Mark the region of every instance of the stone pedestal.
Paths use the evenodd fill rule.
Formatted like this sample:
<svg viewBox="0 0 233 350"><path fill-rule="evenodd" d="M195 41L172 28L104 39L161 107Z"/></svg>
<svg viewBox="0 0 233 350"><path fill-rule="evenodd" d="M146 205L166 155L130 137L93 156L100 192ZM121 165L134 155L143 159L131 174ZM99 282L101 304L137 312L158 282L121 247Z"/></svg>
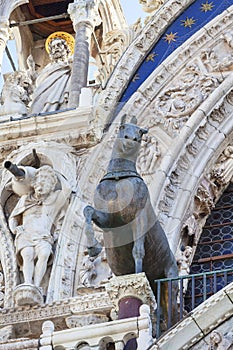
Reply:
<svg viewBox="0 0 233 350"><path fill-rule="evenodd" d="M29 284L22 284L17 286L14 290L13 294L14 302L16 306L20 306L31 305L29 306L38 305L43 305L44 303L43 296L39 288L33 285Z"/></svg>
<svg viewBox="0 0 233 350"><path fill-rule="evenodd" d="M151 314L155 310L156 304L155 298L145 274L144 272L139 274L127 275L112 278L106 286L106 291L107 291L114 306L114 308L112 311L112 317L119 319L134 317L138 317L140 314L140 308L142 304L147 304L150 310ZM134 338L128 341L123 350L137 350L137 340Z"/></svg>
<svg viewBox="0 0 233 350"><path fill-rule="evenodd" d="M143 273L135 274L114 277L104 286L107 292L113 305L112 314L112 318L115 319L123 318L123 314L125 318L130 317L135 317L139 315L139 309L142 304L147 304L150 308L151 315L153 313L156 307L156 300L149 283L144 272Z"/></svg>

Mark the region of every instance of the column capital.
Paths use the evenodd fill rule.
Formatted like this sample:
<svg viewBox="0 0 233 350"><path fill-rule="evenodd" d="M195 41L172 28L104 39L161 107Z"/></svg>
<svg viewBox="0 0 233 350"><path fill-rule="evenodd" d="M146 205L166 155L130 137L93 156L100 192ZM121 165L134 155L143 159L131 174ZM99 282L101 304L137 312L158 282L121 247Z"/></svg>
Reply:
<svg viewBox="0 0 233 350"><path fill-rule="evenodd" d="M68 9L68 13L69 13L74 26L76 32L76 28L83 24L87 24L94 28L96 26L100 24L101 22L101 18L98 12L98 6L99 0L77 0L73 3L69 4Z"/></svg>
<svg viewBox="0 0 233 350"><path fill-rule="evenodd" d="M0 17L0 39L6 43L9 38L10 34L9 22L7 18L5 17Z"/></svg>

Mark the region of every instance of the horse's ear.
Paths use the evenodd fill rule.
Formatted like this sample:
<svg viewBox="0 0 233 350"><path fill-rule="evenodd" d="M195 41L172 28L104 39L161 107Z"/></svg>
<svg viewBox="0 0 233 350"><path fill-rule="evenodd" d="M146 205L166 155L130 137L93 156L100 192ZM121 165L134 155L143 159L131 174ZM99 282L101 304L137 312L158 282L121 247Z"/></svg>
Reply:
<svg viewBox="0 0 233 350"><path fill-rule="evenodd" d="M125 124L126 122L126 117L127 117L125 113L121 118L121 125L120 123L121 126Z"/></svg>
<svg viewBox="0 0 233 350"><path fill-rule="evenodd" d="M141 135L146 134L148 133L148 129L144 129L142 128L141 127L140 132Z"/></svg>
<svg viewBox="0 0 233 350"><path fill-rule="evenodd" d="M137 118L134 116L132 116L130 123L133 124L137 125Z"/></svg>

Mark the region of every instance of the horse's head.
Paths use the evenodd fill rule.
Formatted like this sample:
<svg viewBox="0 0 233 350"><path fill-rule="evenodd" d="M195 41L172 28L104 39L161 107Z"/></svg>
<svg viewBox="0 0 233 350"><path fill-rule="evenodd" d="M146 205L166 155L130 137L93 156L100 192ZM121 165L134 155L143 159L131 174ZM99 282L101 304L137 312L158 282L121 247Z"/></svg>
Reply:
<svg viewBox="0 0 233 350"><path fill-rule="evenodd" d="M121 123L118 135L117 137L123 139L127 139L140 143L142 139L143 134L149 133L148 132L148 130L140 127L137 125L137 121L136 117L132 117L130 122L128 123L124 122L126 121L126 115L124 115L121 119Z"/></svg>
<svg viewBox="0 0 233 350"><path fill-rule="evenodd" d="M126 116L124 115L121 120L121 122L115 145L116 150L123 156L132 155L134 154L137 155L139 149L143 134L145 134L149 131L143 128L142 128L137 125L137 121L135 117L132 117L130 122L126 124Z"/></svg>

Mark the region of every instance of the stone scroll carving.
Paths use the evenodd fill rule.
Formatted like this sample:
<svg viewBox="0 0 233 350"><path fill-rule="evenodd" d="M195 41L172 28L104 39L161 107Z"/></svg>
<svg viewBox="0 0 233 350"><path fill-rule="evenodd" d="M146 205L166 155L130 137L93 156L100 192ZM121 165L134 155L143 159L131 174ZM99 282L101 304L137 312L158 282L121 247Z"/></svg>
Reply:
<svg viewBox="0 0 233 350"><path fill-rule="evenodd" d="M150 126L159 126L171 136L175 136L181 129L188 120L192 114L197 108L219 84L217 79L206 74L203 74L202 69L198 63L192 62L183 72L182 76L178 82L173 83L156 98L149 108L150 108L151 115L149 123Z"/></svg>
<svg viewBox="0 0 233 350"><path fill-rule="evenodd" d="M194 199L190 205L187 214L186 218L184 222L182 230L183 242L184 245L196 245L200 237L202 230L207 218L210 214L215 205L223 192L232 180L233 172L233 161L232 154L233 148L231 144L228 144L225 148L212 166L210 170L201 178L195 194ZM189 252L192 256L193 253Z"/></svg>

